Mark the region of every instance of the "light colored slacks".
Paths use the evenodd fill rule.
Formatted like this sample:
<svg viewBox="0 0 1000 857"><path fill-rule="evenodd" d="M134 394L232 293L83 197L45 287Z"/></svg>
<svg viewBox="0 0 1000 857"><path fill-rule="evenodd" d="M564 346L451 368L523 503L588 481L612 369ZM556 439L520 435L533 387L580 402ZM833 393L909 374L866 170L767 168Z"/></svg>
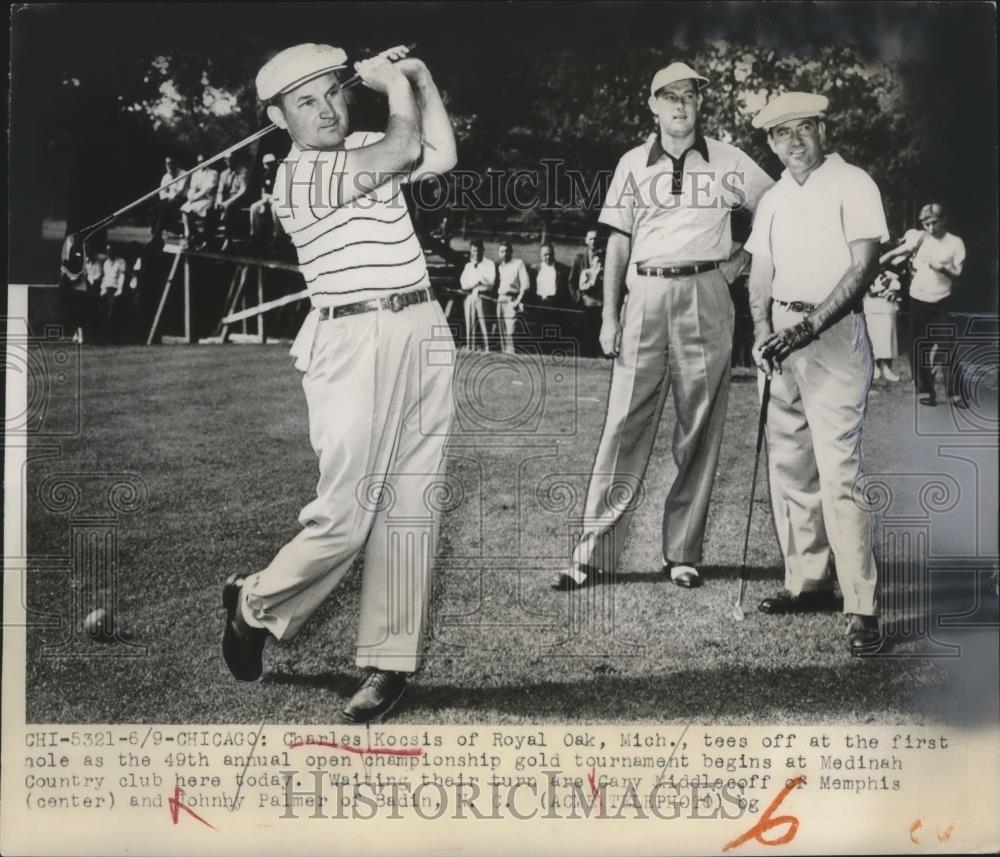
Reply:
<svg viewBox="0 0 1000 857"><path fill-rule="evenodd" d="M723 434L729 386L734 310L725 279L718 270L681 278L640 277L630 269L620 351L613 368L606 420L585 502L582 536L574 552L573 561L610 573L616 568L624 537L642 487L668 390L672 390L676 422L671 446L677 473L665 500L662 527L662 557L678 563L700 563L708 510Z"/></svg>
<svg viewBox="0 0 1000 857"><path fill-rule="evenodd" d="M871 515L855 499L860 496L862 424L873 373L873 358L863 313L854 313L843 318L806 347L791 354L783 363L781 375L773 374L767 418L767 437L771 498L777 536L785 562L785 588L793 595L832 587L830 561L832 553L846 613L877 615L877 573L874 559ZM794 324L803 316L775 304L772 314L774 330Z"/></svg>
<svg viewBox="0 0 1000 857"><path fill-rule="evenodd" d="M445 440L453 416L452 381L455 349L439 304L433 300L395 312L385 310L319 322L303 384L308 406L310 439L319 460L318 496L300 512L301 532L279 551L268 568L246 579L243 592L252 617L279 638L291 637L340 582L361 550L364 558L356 664L412 673L419 666L439 517L433 498L441 476Z"/></svg>
<svg viewBox="0 0 1000 857"><path fill-rule="evenodd" d="M514 354L515 350L513 337L518 314L511 299L500 298L497 304L497 322L502 353Z"/></svg>
<svg viewBox="0 0 1000 857"><path fill-rule="evenodd" d="M482 338L485 350L489 352L489 335L483 302L480 290L476 289L466 295L463 303L466 335L466 348L472 350L475 346L477 328Z"/></svg>

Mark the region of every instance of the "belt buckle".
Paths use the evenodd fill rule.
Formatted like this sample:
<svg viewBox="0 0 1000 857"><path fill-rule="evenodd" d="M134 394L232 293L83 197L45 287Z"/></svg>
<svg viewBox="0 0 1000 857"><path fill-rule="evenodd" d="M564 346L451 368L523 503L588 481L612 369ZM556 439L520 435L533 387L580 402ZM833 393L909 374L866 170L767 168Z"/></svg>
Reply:
<svg viewBox="0 0 1000 857"><path fill-rule="evenodd" d="M404 295L397 293L388 297L388 307L392 312L397 313L404 309L406 305L404 301Z"/></svg>

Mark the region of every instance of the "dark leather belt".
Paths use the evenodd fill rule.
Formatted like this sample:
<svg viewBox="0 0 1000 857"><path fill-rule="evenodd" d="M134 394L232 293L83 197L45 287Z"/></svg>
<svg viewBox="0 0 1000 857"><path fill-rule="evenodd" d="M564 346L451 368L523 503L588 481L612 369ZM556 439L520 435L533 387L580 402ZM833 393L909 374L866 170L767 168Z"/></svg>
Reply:
<svg viewBox="0 0 1000 857"><path fill-rule="evenodd" d="M637 266L637 275L644 276L671 278L690 276L719 268L719 261L697 263L692 265L656 267Z"/></svg>
<svg viewBox="0 0 1000 857"><path fill-rule="evenodd" d="M815 309L815 305L807 302L795 301L790 302L777 299L773 299L775 303L793 312L806 313L810 313Z"/></svg>
<svg viewBox="0 0 1000 857"><path fill-rule="evenodd" d="M773 302L793 312L802 313L811 313L817 306L807 302L795 301L789 302L773 298ZM863 312L863 306L856 304L849 309L849 313L859 313Z"/></svg>
<svg viewBox="0 0 1000 857"><path fill-rule="evenodd" d="M334 307L325 307L319 308L319 317L321 321L366 313L371 311L386 310L398 312L410 306L426 302L431 299L429 290L424 289L415 291L402 293L395 293L386 297L372 299Z"/></svg>

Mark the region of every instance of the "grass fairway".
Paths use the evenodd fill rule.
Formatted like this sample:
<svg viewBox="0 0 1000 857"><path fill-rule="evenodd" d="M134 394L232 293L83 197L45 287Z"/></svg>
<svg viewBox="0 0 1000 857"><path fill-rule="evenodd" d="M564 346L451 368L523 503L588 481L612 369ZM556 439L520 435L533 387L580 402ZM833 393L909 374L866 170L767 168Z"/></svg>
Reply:
<svg viewBox="0 0 1000 857"><path fill-rule="evenodd" d="M603 361L562 362L550 357L509 359L461 353L457 387L460 416L450 448L449 474L461 487L461 502L443 517L426 663L394 722L428 723L633 722L770 722L893 723L934 719L952 678L931 659L890 657L850 659L841 615L766 617L755 612L758 599L780 588L779 557L771 523L763 467L750 546L751 579L743 624L730 619L747 505L757 413L756 386L748 375L734 379L725 443L711 508L703 589L683 591L658 574L660 509L674 469L669 449L674 417L668 405L616 583L570 595L549 591L547 579L566 560L603 421L611 366ZM27 707L28 722L333 722L357 676L353 661L360 579L356 569L295 639L270 647L266 681L251 687L232 681L221 659L221 582L230 571L261 569L298 528L295 516L312 497L316 476L300 382L283 347L100 348L82 350L82 432L48 458L37 444L29 468L30 617ZM127 624L133 645L101 644L72 631L70 613L98 605L102 591L83 591L66 558L73 553L69 515L39 503L39 491L60 473L87 485L74 517L108 509L92 490L96 475L117 473L148 493L140 510L118 515L118 616ZM872 392L865 441L869 469L898 469L903 458L899 427L912 404L910 387L879 385ZM74 402L56 403L48 420L70 422ZM901 643L894 654L916 654L918 643Z"/></svg>

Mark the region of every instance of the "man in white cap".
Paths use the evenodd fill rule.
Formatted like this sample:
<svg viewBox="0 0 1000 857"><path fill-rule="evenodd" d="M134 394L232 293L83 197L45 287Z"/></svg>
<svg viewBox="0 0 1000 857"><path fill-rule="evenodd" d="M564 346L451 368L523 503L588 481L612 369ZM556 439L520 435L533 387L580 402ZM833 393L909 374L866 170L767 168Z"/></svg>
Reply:
<svg viewBox="0 0 1000 857"><path fill-rule="evenodd" d="M456 162L452 127L427 67L401 47L354 65L364 85L388 98L386 133L350 133L348 109L339 72L345 67L346 53L330 46L308 44L286 49L264 65L256 78L257 90L271 120L289 133L293 146L278 170L273 193L273 210L293 242L313 307L291 351L304 375L311 441L319 460L317 496L300 514L302 529L261 573L230 576L222 597L228 613L222 651L232 674L243 682L262 678L264 647L271 640L292 637L364 552L356 664L368 672L342 714L347 722L376 722L397 703L420 660L440 506L437 502L445 443L453 412L451 385L455 350L440 307L430 294L427 268L399 184L446 171Z"/></svg>
<svg viewBox="0 0 1000 857"><path fill-rule="evenodd" d="M726 412L735 314L727 287L749 258L731 239L730 213L741 206L753 210L772 179L739 148L704 136L697 125L704 78L684 63L676 62L655 73L647 103L658 124L655 135L620 158L599 221L610 228L604 263L604 288L601 348L615 359L605 423L585 503L583 530L569 567L553 577L554 589L574 590L615 572L631 515L638 500L668 391L672 389L676 421L672 454L678 471L666 497L662 525L662 569L678 587L692 588L701 584L698 570ZM629 294L620 320L623 285Z"/></svg>
<svg viewBox="0 0 1000 857"><path fill-rule="evenodd" d="M911 368L919 403L928 406L937 405L933 373L925 343L933 340L939 345L946 369L946 392L951 406L959 408L967 407L961 392L962 370L954 344L955 320L950 316L949 307L955 282L962 273L966 256L966 248L962 239L948 231L944 209L939 203L927 203L919 211L920 230L907 230L900 245L887 253L879 260L883 263L906 257L910 258L913 274L909 290L910 310Z"/></svg>
<svg viewBox="0 0 1000 857"><path fill-rule="evenodd" d="M775 97L753 120L754 127L766 129L769 145L787 169L761 201L746 247L753 255L750 279L750 299L755 328L754 358L763 375L771 378L767 418L769 473L774 520L785 565L785 592L761 602L760 611L771 615L838 608L830 566L832 558L843 598L849 649L855 655L878 647L880 639L877 617L877 578L870 516L861 503L861 436L865 407L873 373L873 355L861 307L863 297L877 272L878 247L889 236L879 190L866 172L825 151L825 96L794 92Z"/></svg>

